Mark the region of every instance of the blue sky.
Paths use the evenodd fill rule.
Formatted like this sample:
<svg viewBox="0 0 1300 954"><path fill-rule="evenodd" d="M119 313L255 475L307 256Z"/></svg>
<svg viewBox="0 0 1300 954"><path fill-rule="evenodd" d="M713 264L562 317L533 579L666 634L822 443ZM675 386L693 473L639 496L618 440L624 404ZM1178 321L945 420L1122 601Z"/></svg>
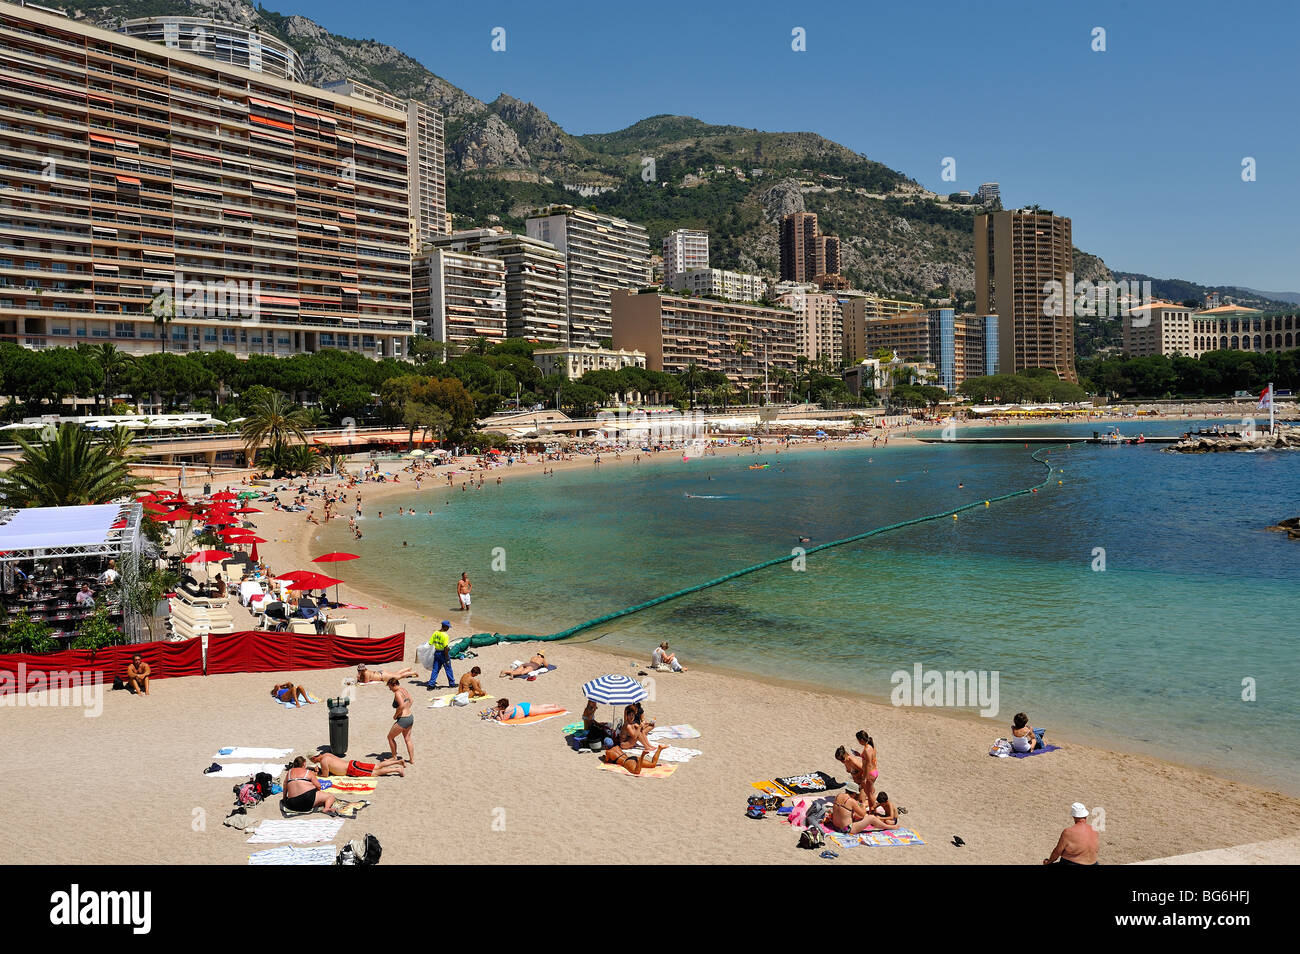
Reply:
<svg viewBox="0 0 1300 954"><path fill-rule="evenodd" d="M998 180L1006 206L1036 203L1072 218L1075 244L1122 270L1278 291L1300 291L1300 127L1297 123L1300 4L1278 0L1241 4L1139 0L1075 3L1064 0L894 3L656 2L615 2L451 4L414 0L263 0L270 9L310 16L334 33L388 42L479 99L490 102L501 91L535 103L571 133L614 131L653 114L669 113L772 131L808 130L835 140L945 193ZM956 183L939 178L943 157L956 158ZM492 29L506 28L506 52L491 51ZM791 50L793 28L806 30L807 51ZM1105 28L1106 52L1091 50L1093 28ZM1256 160L1256 181L1242 182L1243 157Z"/></svg>

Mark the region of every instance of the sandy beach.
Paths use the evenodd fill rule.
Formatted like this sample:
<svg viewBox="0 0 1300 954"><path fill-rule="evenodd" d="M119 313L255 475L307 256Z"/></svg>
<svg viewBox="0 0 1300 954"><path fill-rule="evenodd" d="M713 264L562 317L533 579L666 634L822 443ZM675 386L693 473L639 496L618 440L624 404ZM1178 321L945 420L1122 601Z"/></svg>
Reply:
<svg viewBox="0 0 1300 954"><path fill-rule="evenodd" d="M1136 754L1100 750L1066 726L1050 727L1060 751L1028 759L994 759L986 754L993 739L1007 733L1006 718L976 721L694 667L686 674L656 673L646 713L661 726L691 723L702 737L683 744L704 752L665 778L636 778L600 770L596 755L575 753L562 741L561 727L581 717L581 683L606 672L638 675L650 660L589 645L548 644L555 670L533 681L497 679L499 668L530 653L530 643L486 647L473 661L454 661L456 675L478 664L486 691L518 701L564 704L570 714L528 726L504 727L479 720L480 706L426 709L434 695L413 681L415 762L405 778L382 778L361 817L345 822L339 842L373 832L384 846L383 863L597 863L1038 864L1050 852L1075 800L1104 811L1101 863L1123 864L1292 838L1269 859L1300 861L1300 800ZM228 675L157 681L149 698L106 691L98 718L73 707L6 706L4 740L12 770L0 784L10 817L39 819L39 825L12 825L0 861L31 863L241 864L258 848L221 822L232 804L231 780L201 774L221 746L293 747L294 754L311 754L329 741L325 705L289 711L270 701L269 687L288 678L323 699L340 692L347 669L306 672ZM927 842L921 847L846 850L832 863L795 847L799 833L773 816L754 821L743 814L752 782L818 770L845 779L831 753L866 727L879 749L880 789L908 811L900 820ZM452 580L430 597L415 568L412 599L403 606L376 600L350 585L345 597L371 607L351 617L376 636L406 630L406 664L442 617L453 620L453 636L493 630L490 607L455 613ZM254 515L264 559L277 573L302 567L323 550L303 513L268 512ZM383 752L392 716L391 695L382 685L359 688L351 708L350 758ZM405 473L401 482L362 485L367 515L386 498L415 490ZM488 483L539 478L543 465L532 463L493 471ZM1192 821L1210 812L1227 814L1232 824L1214 828ZM421 493L433 498L448 491L445 477L427 480ZM279 818L278 798L249 811L256 818ZM553 466L592 467L589 457ZM844 445L801 444L813 452ZM250 619L238 606L237 627ZM365 557L365 539L351 549Z"/></svg>

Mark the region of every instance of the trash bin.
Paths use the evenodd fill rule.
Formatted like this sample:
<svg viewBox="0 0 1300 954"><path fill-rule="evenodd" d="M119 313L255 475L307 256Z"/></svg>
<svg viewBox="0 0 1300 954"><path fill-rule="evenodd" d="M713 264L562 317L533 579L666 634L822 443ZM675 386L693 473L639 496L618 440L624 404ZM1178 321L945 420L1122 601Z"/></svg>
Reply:
<svg viewBox="0 0 1300 954"><path fill-rule="evenodd" d="M211 493L211 486L209 482L205 482L203 486L203 496L209 496Z"/></svg>
<svg viewBox="0 0 1300 954"><path fill-rule="evenodd" d="M348 729L349 725L348 710L349 700L345 698L332 698L327 700L329 715L329 743L332 754L341 758L346 756L348 745Z"/></svg>

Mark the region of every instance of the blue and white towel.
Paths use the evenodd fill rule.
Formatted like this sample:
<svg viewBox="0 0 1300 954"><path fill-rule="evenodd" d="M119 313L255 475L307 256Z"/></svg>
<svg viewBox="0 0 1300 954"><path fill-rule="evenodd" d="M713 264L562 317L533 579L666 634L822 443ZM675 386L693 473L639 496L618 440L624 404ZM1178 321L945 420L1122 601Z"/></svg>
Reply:
<svg viewBox="0 0 1300 954"><path fill-rule="evenodd" d="M283 845L257 852L249 856L249 865L291 865L295 866L312 865L333 865L337 855L335 846L331 844L300 847L289 845Z"/></svg>

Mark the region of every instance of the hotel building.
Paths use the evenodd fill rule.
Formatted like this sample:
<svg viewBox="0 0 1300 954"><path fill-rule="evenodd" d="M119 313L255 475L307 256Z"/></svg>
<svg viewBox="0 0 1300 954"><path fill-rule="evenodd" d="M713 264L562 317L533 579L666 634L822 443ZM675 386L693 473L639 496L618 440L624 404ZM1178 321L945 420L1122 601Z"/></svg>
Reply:
<svg viewBox="0 0 1300 954"><path fill-rule="evenodd" d="M1154 302L1124 312L1122 319L1122 346L1125 353L1132 357L1158 355L1172 356L1176 354L1198 357L1204 349L1197 350L1199 336L1194 333L1194 310L1187 306L1165 302Z"/></svg>
<svg viewBox="0 0 1300 954"><path fill-rule="evenodd" d="M506 300L506 265L501 259L477 256L439 248L416 257L412 266L414 317L418 327L422 322L427 336L450 346L448 353L454 354L474 345L481 336L494 344L507 336Z"/></svg>
<svg viewBox="0 0 1300 954"><path fill-rule="evenodd" d="M734 384L763 381L766 366L770 391L773 371L779 368L795 371L801 321L792 311L744 303L681 296L658 292L624 290L613 293L613 347L644 352L648 369L678 374L693 363L702 370L723 371Z"/></svg>
<svg viewBox="0 0 1300 954"><path fill-rule="evenodd" d="M664 284L672 286L677 276L693 269L709 269L709 237L706 231L679 229L671 232L663 238L663 256Z"/></svg>
<svg viewBox="0 0 1300 954"><path fill-rule="evenodd" d="M558 206L541 215L526 219L526 230L529 237L554 245L565 257L567 292L568 342L573 347L597 347L602 339L611 336L612 294L618 290L643 288L650 282L650 258L647 232L644 227L621 219L568 206Z"/></svg>
<svg viewBox="0 0 1300 954"><path fill-rule="evenodd" d="M1005 374L1035 367L1050 368L1063 380L1076 381L1071 280L1073 251L1070 220L1047 213L1020 210L977 215L974 220L976 308L979 313L999 315L1000 366ZM1052 283L1062 290L1060 314L1047 314Z"/></svg>
<svg viewBox="0 0 1300 954"><path fill-rule="evenodd" d="M284 355L334 346L377 357L403 357L413 331L407 205L406 113L27 8L0 5L0 339L38 348L91 341L115 344L131 353L225 349L237 355Z"/></svg>
<svg viewBox="0 0 1300 954"><path fill-rule="evenodd" d="M1300 348L1300 315L1293 313L1264 315L1261 311L1228 304L1193 314L1192 355L1197 356L1210 350L1242 350L1262 353L1284 351Z"/></svg>
<svg viewBox="0 0 1300 954"><path fill-rule="evenodd" d="M564 257L552 244L494 227L485 229L464 230L434 239L435 247L498 259L504 262L506 270L506 316L508 336L551 345L566 345L568 340L566 267Z"/></svg>

